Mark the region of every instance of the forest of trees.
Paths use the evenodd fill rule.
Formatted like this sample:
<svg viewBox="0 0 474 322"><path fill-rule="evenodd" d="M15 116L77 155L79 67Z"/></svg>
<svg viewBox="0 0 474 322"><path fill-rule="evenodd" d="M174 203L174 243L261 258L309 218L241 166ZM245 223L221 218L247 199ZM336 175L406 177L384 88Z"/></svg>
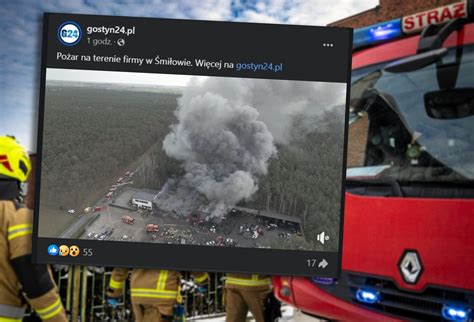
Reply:
<svg viewBox="0 0 474 322"><path fill-rule="evenodd" d="M240 203L244 206L259 209L265 209L291 216L296 216L302 219L306 243L302 243L296 236L293 243L288 243L288 245L304 244L304 248L331 250L337 250L339 235L339 219L343 157L342 153L343 143L343 116L344 108L340 107L324 113L316 121L315 130L301 136L303 118L295 118L293 124L292 137L287 145L277 145L278 151L277 158L271 159L268 174L259 180L259 189L250 201ZM330 236L330 240L323 247L316 239L316 235L324 231Z"/></svg>
<svg viewBox="0 0 474 322"><path fill-rule="evenodd" d="M112 184L127 170L136 170L130 167L153 146L159 145L169 131L169 125L177 121L173 113L176 108L178 95L167 93L141 91L137 89L126 90L105 85L82 85L71 82L70 86L48 86L46 92L43 143L41 201L43 205L80 209L95 201L106 193ZM173 167L177 168L177 162L168 159L168 163L174 163Z"/></svg>

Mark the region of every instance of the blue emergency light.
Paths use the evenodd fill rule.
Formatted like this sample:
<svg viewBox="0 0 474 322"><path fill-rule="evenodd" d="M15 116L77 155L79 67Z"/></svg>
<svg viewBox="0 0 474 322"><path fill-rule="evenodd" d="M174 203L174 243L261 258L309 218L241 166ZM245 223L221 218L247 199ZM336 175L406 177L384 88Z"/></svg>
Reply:
<svg viewBox="0 0 474 322"><path fill-rule="evenodd" d="M372 25L362 28L354 30L353 39L353 47L357 48L365 46L384 40L393 39L398 37L402 35L401 18L397 18L399 19L395 19Z"/></svg>
<svg viewBox="0 0 474 322"><path fill-rule="evenodd" d="M469 310L455 305L444 305L442 309L442 315L446 320L453 321L467 321L469 316Z"/></svg>
<svg viewBox="0 0 474 322"><path fill-rule="evenodd" d="M368 304L372 304L376 303L380 301L380 293L376 291L369 289L363 289L359 288L356 292L356 299L361 302L364 303Z"/></svg>
<svg viewBox="0 0 474 322"><path fill-rule="evenodd" d="M312 281L317 284L326 285L330 285L334 284L336 280L334 278L316 277L312 277Z"/></svg>

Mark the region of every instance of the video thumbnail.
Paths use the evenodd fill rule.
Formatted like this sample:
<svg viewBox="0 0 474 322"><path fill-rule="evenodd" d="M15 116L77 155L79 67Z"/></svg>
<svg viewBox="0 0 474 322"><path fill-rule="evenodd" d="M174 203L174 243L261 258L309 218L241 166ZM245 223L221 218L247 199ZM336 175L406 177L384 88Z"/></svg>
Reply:
<svg viewBox="0 0 474 322"><path fill-rule="evenodd" d="M343 144L345 84L279 80L208 77L193 77L178 75L145 75L133 73L47 69L44 125L41 206L40 237L52 237L166 243L192 245L317 250L337 250L341 169ZM330 238L325 246L316 239L323 223ZM116 78L126 78L134 83L116 83ZM183 86L168 86L170 79ZM147 81L154 85L136 85Z"/></svg>

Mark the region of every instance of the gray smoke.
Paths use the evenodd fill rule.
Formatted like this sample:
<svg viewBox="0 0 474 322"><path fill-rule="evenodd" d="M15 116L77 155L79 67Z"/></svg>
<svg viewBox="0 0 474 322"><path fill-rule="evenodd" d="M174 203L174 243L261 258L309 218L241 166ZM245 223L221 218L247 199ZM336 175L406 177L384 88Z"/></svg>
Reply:
<svg viewBox="0 0 474 322"><path fill-rule="evenodd" d="M255 80L255 85L251 99L252 105L257 106L260 114L260 119L265 122L269 128L277 143L284 144L288 144L295 138L290 135L298 133L303 137L312 132L317 130L321 131L325 130L326 123L320 121L321 116L328 110L333 110L338 104L341 112L341 132L344 125L344 112L346 85L345 83L332 83L278 80ZM299 124L300 128L295 131L293 121L297 117L305 121Z"/></svg>
<svg viewBox="0 0 474 322"><path fill-rule="evenodd" d="M203 205L207 205L207 210L214 216L220 216L228 206L234 205L241 200L249 198L258 188L258 177L266 174L269 160L276 152L273 137L265 124L259 120L259 114L255 107L245 104L238 95L234 96L231 89L239 90L239 81L228 82L228 92L214 91L214 78L200 84L194 84L187 88L180 99L176 113L178 123L172 126L171 131L163 140L163 147L167 155L182 162L186 173L182 178L169 180L157 199L157 203L166 209L170 207L188 212Z"/></svg>
<svg viewBox="0 0 474 322"><path fill-rule="evenodd" d="M197 208L214 216L221 216L227 207L249 198L258 190L258 177L266 174L269 159L277 153L274 142L285 144L289 142L292 119L295 115L306 115L308 120L301 131L306 133L312 131L318 126L317 117L325 110L345 100L345 84L307 82L297 81L225 78L213 77L204 79L196 78L191 81L178 102L178 107L175 114L179 122L171 127L171 131L163 141L163 147L167 155L182 162L186 174L180 178L172 178L166 183L156 201L160 207L166 210L173 210L185 214Z"/></svg>
<svg viewBox="0 0 474 322"><path fill-rule="evenodd" d="M324 123L318 122L320 116L326 111L332 109L339 104L340 112L344 113L346 83L313 82L281 80L224 78L215 77L206 79L202 84L195 81L193 86L187 89L188 99L204 90L214 93L238 105L246 105L254 107L259 113L258 119L264 122L270 131L276 143L286 144L291 141L292 122L295 116L303 116L305 122L302 136L318 129L323 131ZM341 127L343 120L341 116Z"/></svg>

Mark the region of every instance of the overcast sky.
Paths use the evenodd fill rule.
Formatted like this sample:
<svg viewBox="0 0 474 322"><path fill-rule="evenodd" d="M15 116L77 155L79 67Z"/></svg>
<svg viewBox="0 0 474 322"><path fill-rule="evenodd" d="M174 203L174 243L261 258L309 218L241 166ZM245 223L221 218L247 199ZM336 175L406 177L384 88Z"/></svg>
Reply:
<svg viewBox="0 0 474 322"><path fill-rule="evenodd" d="M49 68L46 76L47 80L62 81L77 81L82 82L105 83L133 84L142 85L170 86L174 87L179 86L186 86L192 76L185 75L163 74L142 73L130 72L99 71L85 70L61 69ZM199 78L204 78L204 76L199 76Z"/></svg>
<svg viewBox="0 0 474 322"><path fill-rule="evenodd" d="M43 12L55 12L135 16L227 21L266 22L313 25L323 25L371 8L378 4L378 0L264 0L260 1L228 0L140 0L136 1L124 0L71 0L67 1L57 0L0 0L0 26L1 30L0 49L0 135L9 134L14 135L31 151L36 151L36 131L39 81L41 25Z"/></svg>

